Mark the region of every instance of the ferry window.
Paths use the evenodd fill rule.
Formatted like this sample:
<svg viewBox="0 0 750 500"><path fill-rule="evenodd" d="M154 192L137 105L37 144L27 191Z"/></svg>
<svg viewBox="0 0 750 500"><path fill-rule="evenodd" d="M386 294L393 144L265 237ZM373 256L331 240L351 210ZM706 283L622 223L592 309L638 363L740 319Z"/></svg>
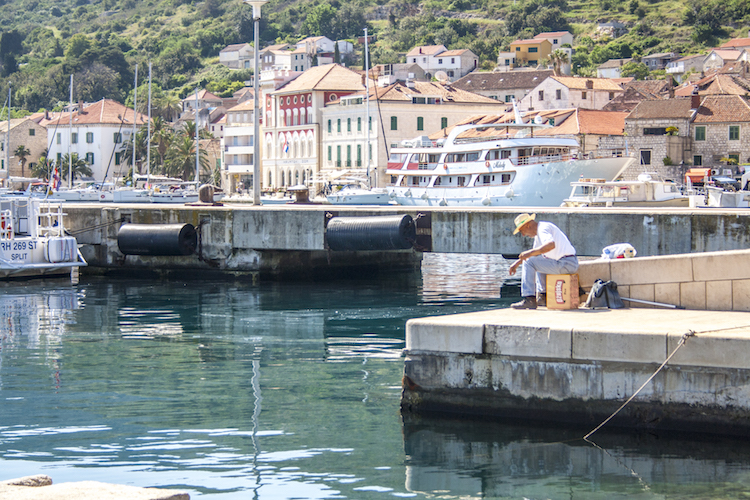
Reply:
<svg viewBox="0 0 750 500"><path fill-rule="evenodd" d="M428 157L428 163L436 163L439 161L440 155L438 154L429 154Z"/></svg>
<svg viewBox="0 0 750 500"><path fill-rule="evenodd" d="M694 155L693 158L693 165L696 166L701 166L703 165L702 160L702 156L700 155Z"/></svg>
<svg viewBox="0 0 750 500"><path fill-rule="evenodd" d="M457 182L458 186L464 186L465 184L466 178L463 176L458 176L457 178Z"/></svg>
<svg viewBox="0 0 750 500"><path fill-rule="evenodd" d="M485 185L489 185L491 181L491 176L489 175L483 175L482 178L482 183Z"/></svg>
<svg viewBox="0 0 750 500"><path fill-rule="evenodd" d="M422 117L417 117L417 130L419 131L423 131L424 129L424 118Z"/></svg>
<svg viewBox="0 0 750 500"><path fill-rule="evenodd" d="M466 160L464 161L475 161L479 159L480 153L480 152L476 151L478 152L472 152L466 153Z"/></svg>
<svg viewBox="0 0 750 500"><path fill-rule="evenodd" d="M441 177L439 176L437 176L433 185L436 186L440 185L441 183Z"/></svg>
<svg viewBox="0 0 750 500"><path fill-rule="evenodd" d="M417 177L412 177L411 180L411 185L418 186L419 184L419 178Z"/></svg>
<svg viewBox="0 0 750 500"><path fill-rule="evenodd" d="M729 126L729 140L739 140L740 132L740 127L738 126Z"/></svg>
<svg viewBox="0 0 750 500"><path fill-rule="evenodd" d="M499 159L499 150L490 150L487 155L486 158L486 160L495 160Z"/></svg>
<svg viewBox="0 0 750 500"><path fill-rule="evenodd" d="M704 126L697 126L695 129L695 140L698 141L705 141L706 139L706 127Z"/></svg>
<svg viewBox="0 0 750 500"><path fill-rule="evenodd" d="M447 117L441 117L441 128L446 128L448 125L448 121Z"/></svg>
<svg viewBox="0 0 750 500"><path fill-rule="evenodd" d="M391 124L390 129L393 130L398 130L397 119L397 117L396 116L392 116L391 119Z"/></svg>
<svg viewBox="0 0 750 500"><path fill-rule="evenodd" d="M511 157L511 150L502 150L501 153L501 157L502 159L506 159Z"/></svg>
<svg viewBox="0 0 750 500"><path fill-rule="evenodd" d="M511 179L511 174L501 174L501 183L505 184L510 183Z"/></svg>

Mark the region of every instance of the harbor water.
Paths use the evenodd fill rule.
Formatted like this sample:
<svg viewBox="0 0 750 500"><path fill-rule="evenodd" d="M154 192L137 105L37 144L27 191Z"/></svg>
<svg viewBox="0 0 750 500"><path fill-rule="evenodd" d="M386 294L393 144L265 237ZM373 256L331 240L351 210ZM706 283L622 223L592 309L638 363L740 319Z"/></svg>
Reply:
<svg viewBox="0 0 750 500"><path fill-rule="evenodd" d="M399 410L405 323L409 318L506 307L518 297L518 282L508 281L508 263L499 256L434 255L425 256L422 273L321 283L251 283L231 279L168 281L83 277L77 285L56 281L3 283L0 287L0 480L47 473L56 483L89 480L146 487L173 488L204 499L379 499L402 498L480 499L598 499L729 498L750 497L750 445L707 435L655 435L609 430L598 431L591 444L580 438L590 430L458 417L426 418L402 417Z"/></svg>

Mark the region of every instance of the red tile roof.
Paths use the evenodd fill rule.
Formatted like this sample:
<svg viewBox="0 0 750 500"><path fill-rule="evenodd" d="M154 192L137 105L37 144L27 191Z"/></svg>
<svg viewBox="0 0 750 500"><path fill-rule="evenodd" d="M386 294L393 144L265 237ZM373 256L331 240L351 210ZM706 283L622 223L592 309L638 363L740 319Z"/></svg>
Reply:
<svg viewBox="0 0 750 500"><path fill-rule="evenodd" d="M84 104L82 110L73 112L73 125L114 124L133 125L134 110L110 99L103 99L95 103ZM50 114L49 120L43 120L39 123L44 126L68 126L70 122L70 112ZM136 113L137 125L143 125L147 123L147 116L141 113Z"/></svg>

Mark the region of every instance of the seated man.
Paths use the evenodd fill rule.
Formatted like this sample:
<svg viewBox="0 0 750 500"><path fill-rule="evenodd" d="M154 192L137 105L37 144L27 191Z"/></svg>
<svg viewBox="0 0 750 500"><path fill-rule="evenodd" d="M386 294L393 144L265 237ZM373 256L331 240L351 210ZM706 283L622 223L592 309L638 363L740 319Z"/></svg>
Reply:
<svg viewBox="0 0 750 500"><path fill-rule="evenodd" d="M534 238L533 248L522 252L509 269L509 275L514 275L519 265L523 264L521 274L521 290L522 300L510 306L516 309L535 309L537 305L536 292L540 293L540 300L546 300L546 274L568 274L575 273L579 266L575 249L565 234L555 225L549 222L535 221L536 214L519 214L514 221L516 227L514 234L520 233L525 236Z"/></svg>

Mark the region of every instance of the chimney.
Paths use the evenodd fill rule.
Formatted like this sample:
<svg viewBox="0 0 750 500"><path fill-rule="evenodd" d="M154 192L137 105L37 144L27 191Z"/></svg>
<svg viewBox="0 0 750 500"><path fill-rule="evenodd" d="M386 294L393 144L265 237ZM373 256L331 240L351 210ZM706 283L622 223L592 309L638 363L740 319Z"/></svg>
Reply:
<svg viewBox="0 0 750 500"><path fill-rule="evenodd" d="M594 84L593 80L588 79L586 82L586 88L589 89L593 89L594 85Z"/></svg>
<svg viewBox="0 0 750 500"><path fill-rule="evenodd" d="M422 49L423 48L419 47L419 54L422 54Z"/></svg>
<svg viewBox="0 0 750 500"><path fill-rule="evenodd" d="M701 103L701 99L697 92L696 88L691 96L691 109L697 109L699 108Z"/></svg>
<svg viewBox="0 0 750 500"><path fill-rule="evenodd" d="M83 109L83 102L84 101L80 100L78 102L78 109L77 109L79 117L82 113ZM71 110L71 112L72 114L73 110Z"/></svg>

